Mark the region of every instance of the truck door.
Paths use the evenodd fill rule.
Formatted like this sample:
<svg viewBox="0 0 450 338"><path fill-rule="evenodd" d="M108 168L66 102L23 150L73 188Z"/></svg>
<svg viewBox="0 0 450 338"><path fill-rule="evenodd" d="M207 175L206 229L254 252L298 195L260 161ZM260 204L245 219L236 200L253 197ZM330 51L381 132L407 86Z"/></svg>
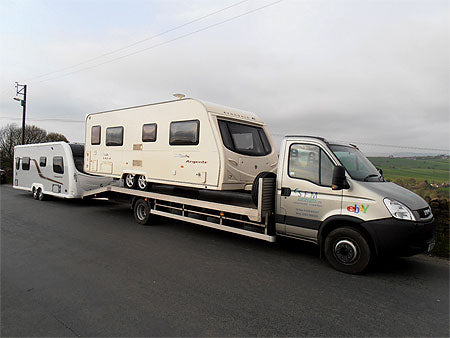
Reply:
<svg viewBox="0 0 450 338"><path fill-rule="evenodd" d="M277 215L277 222L284 221L286 234L311 240L317 240L318 229L323 221L330 216L341 214L342 190L332 190L331 183L334 164L326 149L319 144L293 141L288 141L286 147L281 184L281 190L280 209L286 214L282 215Z"/></svg>

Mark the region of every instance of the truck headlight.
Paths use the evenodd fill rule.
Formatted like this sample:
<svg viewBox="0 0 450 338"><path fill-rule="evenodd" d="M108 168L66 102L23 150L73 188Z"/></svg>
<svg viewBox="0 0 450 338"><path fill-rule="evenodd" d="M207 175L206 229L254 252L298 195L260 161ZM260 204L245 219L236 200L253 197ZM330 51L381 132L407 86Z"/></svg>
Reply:
<svg viewBox="0 0 450 338"><path fill-rule="evenodd" d="M398 219L415 221L416 219L414 215L410 209L406 206L400 202L388 198L384 198L383 202L393 217Z"/></svg>

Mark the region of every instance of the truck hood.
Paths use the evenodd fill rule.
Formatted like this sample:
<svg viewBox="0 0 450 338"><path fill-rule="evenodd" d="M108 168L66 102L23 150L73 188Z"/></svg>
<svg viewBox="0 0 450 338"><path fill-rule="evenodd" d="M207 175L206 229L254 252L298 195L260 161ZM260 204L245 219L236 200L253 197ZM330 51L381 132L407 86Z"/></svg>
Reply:
<svg viewBox="0 0 450 338"><path fill-rule="evenodd" d="M386 197L397 201L402 203L412 210L416 210L428 207L428 205L426 201L418 195L409 190L402 187L394 183L390 182L365 182L367 188L384 198Z"/></svg>

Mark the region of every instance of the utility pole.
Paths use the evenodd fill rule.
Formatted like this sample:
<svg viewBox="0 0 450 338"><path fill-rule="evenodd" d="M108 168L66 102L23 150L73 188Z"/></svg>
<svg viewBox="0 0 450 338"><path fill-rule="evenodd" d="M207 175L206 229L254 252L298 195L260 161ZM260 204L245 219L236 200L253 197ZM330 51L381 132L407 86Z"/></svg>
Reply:
<svg viewBox="0 0 450 338"><path fill-rule="evenodd" d="M16 97L13 99L21 102L21 106L23 107L22 128L22 144L25 144L25 128L26 108L26 101L27 89L27 85L22 85L17 82L16 83ZM20 98L19 95L23 96L23 99Z"/></svg>

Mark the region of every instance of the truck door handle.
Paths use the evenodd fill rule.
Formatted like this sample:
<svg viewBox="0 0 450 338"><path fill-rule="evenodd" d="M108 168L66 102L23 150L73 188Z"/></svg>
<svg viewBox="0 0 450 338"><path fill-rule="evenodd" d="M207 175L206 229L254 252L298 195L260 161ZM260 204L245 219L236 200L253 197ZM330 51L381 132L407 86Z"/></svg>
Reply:
<svg viewBox="0 0 450 338"><path fill-rule="evenodd" d="M290 188L282 187L281 190L281 196L290 196L291 194L291 190Z"/></svg>

